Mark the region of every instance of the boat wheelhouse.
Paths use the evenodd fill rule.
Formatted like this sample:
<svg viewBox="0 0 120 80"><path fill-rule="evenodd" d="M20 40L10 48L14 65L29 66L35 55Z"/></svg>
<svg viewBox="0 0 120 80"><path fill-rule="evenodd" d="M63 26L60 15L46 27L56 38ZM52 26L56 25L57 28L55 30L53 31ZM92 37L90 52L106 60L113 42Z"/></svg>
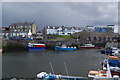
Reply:
<svg viewBox="0 0 120 80"><path fill-rule="evenodd" d="M42 51L46 50L46 45L45 44L35 43L29 43L28 46L28 50L31 51Z"/></svg>
<svg viewBox="0 0 120 80"><path fill-rule="evenodd" d="M95 45L91 44L83 44L85 45L78 47L81 49L88 49L95 48Z"/></svg>
<svg viewBox="0 0 120 80"><path fill-rule="evenodd" d="M108 48L101 50L101 54L104 54L111 55L117 51L119 49L116 47L111 47L109 48Z"/></svg>
<svg viewBox="0 0 120 80"><path fill-rule="evenodd" d="M55 50L59 50L68 51L73 50L77 50L77 47L73 46L69 46L64 45L60 46L56 46L55 47L54 46Z"/></svg>

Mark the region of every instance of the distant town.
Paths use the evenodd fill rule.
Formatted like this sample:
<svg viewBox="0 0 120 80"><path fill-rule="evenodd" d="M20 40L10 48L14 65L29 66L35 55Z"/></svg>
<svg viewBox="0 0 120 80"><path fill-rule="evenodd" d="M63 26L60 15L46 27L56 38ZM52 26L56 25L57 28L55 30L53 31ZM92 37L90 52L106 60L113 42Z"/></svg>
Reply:
<svg viewBox="0 0 120 80"><path fill-rule="evenodd" d="M44 40L42 39L47 40L63 40L63 38L66 38L73 39L74 36L74 38L79 40L79 39L83 41L83 40L86 41L97 41L101 42L108 41L112 41L114 37L116 37L120 35L117 33L115 33L115 25L107 25L103 27L104 26L94 26L78 27L74 27L76 26L70 27L65 27L64 25L60 26L46 26L43 30L39 30L38 25L37 27L35 22L16 22L18 23L13 23L8 26L10 27L0 27L0 31L1 31L0 35L0 39L10 39L17 38L28 37L32 39L33 40Z"/></svg>

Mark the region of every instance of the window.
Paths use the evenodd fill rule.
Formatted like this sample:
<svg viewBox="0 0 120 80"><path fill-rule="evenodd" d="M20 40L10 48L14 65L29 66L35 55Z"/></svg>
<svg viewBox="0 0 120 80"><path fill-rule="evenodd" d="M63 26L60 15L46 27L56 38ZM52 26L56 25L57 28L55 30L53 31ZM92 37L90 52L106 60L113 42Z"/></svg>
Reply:
<svg viewBox="0 0 120 80"><path fill-rule="evenodd" d="M93 40L96 41L97 41L97 37L94 37Z"/></svg>
<svg viewBox="0 0 120 80"><path fill-rule="evenodd" d="M100 36L99 39L100 42L102 40Z"/></svg>
<svg viewBox="0 0 120 80"><path fill-rule="evenodd" d="M26 24L25 27L26 28L27 28Z"/></svg>
<svg viewBox="0 0 120 80"><path fill-rule="evenodd" d="M23 26L20 27L23 28Z"/></svg>
<svg viewBox="0 0 120 80"><path fill-rule="evenodd" d="M106 41L106 37L103 37L103 41Z"/></svg>
<svg viewBox="0 0 120 80"><path fill-rule="evenodd" d="M108 36L107 41L110 41L110 37L109 38Z"/></svg>
<svg viewBox="0 0 120 80"><path fill-rule="evenodd" d="M50 28L49 25L48 28Z"/></svg>
<svg viewBox="0 0 120 80"><path fill-rule="evenodd" d="M16 28L20 28L20 26L16 26Z"/></svg>
<svg viewBox="0 0 120 80"><path fill-rule="evenodd" d="M31 29L31 26L28 27Z"/></svg>
<svg viewBox="0 0 120 80"><path fill-rule="evenodd" d="M88 37L87 40L90 41L91 41L91 37Z"/></svg>
<svg viewBox="0 0 120 80"><path fill-rule="evenodd" d="M15 32L18 30L14 29Z"/></svg>
<svg viewBox="0 0 120 80"><path fill-rule="evenodd" d="M112 41L115 41L114 37L112 37Z"/></svg>
<svg viewBox="0 0 120 80"><path fill-rule="evenodd" d="M70 33L66 33L70 35L72 34Z"/></svg>

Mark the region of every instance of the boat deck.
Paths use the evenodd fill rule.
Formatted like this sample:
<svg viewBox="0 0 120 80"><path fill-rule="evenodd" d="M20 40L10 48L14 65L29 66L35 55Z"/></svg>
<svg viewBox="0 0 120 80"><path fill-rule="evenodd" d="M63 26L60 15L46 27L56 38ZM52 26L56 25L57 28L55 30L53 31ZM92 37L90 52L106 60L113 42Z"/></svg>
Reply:
<svg viewBox="0 0 120 80"><path fill-rule="evenodd" d="M53 79L51 80L60 79L64 79L67 80L65 79L69 80L67 79L74 80L93 80L93 78L83 77L73 76L69 76L59 75L55 75L51 74L50 76L49 74L43 78L43 80L46 79Z"/></svg>

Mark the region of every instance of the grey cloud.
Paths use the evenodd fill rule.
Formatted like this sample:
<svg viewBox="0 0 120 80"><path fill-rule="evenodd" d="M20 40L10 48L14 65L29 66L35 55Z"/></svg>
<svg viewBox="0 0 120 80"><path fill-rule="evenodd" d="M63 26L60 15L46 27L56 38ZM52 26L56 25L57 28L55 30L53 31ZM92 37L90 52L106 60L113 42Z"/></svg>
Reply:
<svg viewBox="0 0 120 80"><path fill-rule="evenodd" d="M103 26L110 24L117 24L117 12L118 8L117 7L117 3L113 2L109 3L105 2L58 2L60 3L54 2L37 2L33 3L31 2L15 3L9 2L4 2L2 7L3 11L2 10L3 15L2 20L3 18L3 26L7 26L11 24L12 23L19 21L32 21L34 20L38 26L42 29L44 27L48 25L53 25L53 26L57 25L74 26L79 26L81 27L89 25L105 25Z"/></svg>

